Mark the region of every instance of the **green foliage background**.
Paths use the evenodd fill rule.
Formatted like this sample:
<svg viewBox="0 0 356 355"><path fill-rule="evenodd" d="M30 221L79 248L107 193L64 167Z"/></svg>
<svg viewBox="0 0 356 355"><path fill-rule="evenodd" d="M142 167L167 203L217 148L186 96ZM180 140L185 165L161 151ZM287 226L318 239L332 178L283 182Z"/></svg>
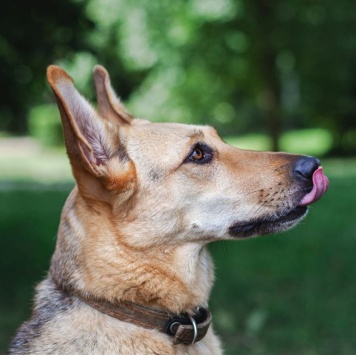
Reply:
<svg viewBox="0 0 356 355"><path fill-rule="evenodd" d="M304 1L286 0L152 0L74 0L63 2L37 0L29 4L23 0L15 0L7 3L0 15L0 85L2 100L0 104L0 129L15 132L27 132L28 113L33 106L53 101L44 79L46 65L54 62L63 66L70 72L85 95L93 98L91 75L93 64L100 63L108 68L112 76L114 85L135 115L158 121L175 121L213 124L223 135L234 135L253 131L267 133L271 138L271 147L278 150L280 134L289 129L320 127L328 130L333 136L332 154L351 155L356 152L356 75L354 69L356 54L356 4L348 0L333 1L329 0ZM16 8L23 8L27 10L20 14Z"/></svg>

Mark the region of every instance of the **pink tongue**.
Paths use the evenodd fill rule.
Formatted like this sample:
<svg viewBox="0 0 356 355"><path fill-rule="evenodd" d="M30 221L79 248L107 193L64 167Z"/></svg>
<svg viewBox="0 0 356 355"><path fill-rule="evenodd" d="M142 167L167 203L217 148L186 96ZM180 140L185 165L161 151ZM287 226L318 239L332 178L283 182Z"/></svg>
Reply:
<svg viewBox="0 0 356 355"><path fill-rule="evenodd" d="M319 167L314 173L312 178L313 180L313 188L311 192L309 193L300 201L299 206L305 206L313 203L319 200L322 196L327 190L329 186L329 182L328 178L324 175L322 167Z"/></svg>

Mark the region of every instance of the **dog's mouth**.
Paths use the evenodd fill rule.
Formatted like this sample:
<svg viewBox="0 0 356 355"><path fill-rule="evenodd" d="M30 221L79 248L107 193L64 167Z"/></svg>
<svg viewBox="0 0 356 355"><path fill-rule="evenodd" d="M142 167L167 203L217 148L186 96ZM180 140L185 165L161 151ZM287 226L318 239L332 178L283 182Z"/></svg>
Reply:
<svg viewBox="0 0 356 355"><path fill-rule="evenodd" d="M279 232L288 229L301 220L306 214L308 209L307 206L297 206L292 210L282 216L276 217L266 217L252 222L244 223L239 222L232 225L229 229L229 234L233 237L242 238L246 238L258 235L271 234L269 233Z"/></svg>
<svg viewBox="0 0 356 355"><path fill-rule="evenodd" d="M297 202L295 208L285 212L287 213L281 215L267 216L254 221L244 222L239 222L232 225L229 229L229 234L234 237L241 238L245 238L257 235L260 235L283 231L290 228L302 219L306 215L309 205L319 200L326 192L329 186L329 179L324 175L322 167L318 167L313 174L312 179L313 185L303 197L299 198L299 202Z"/></svg>

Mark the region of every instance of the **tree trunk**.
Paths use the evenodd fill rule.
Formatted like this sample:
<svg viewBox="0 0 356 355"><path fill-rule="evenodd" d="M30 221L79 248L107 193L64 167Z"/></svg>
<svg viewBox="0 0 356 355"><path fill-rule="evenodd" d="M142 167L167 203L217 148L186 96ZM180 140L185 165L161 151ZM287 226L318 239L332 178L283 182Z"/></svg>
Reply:
<svg viewBox="0 0 356 355"><path fill-rule="evenodd" d="M268 0L248 0L252 8L252 13L254 13L255 29L254 34L255 40L252 46L256 46L255 53L255 61L260 78L262 99L263 112L265 117L267 131L271 139L272 145L271 149L275 151L279 150L279 142L281 131L280 102L281 87L279 75L276 64L278 52L277 45L275 42L276 20L277 16L276 13L278 1Z"/></svg>

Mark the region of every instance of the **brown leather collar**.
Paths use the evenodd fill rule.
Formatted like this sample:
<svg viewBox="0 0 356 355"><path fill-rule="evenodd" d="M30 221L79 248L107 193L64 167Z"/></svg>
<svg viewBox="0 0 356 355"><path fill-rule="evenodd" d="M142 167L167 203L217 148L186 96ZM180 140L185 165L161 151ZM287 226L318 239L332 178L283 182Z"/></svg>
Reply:
<svg viewBox="0 0 356 355"><path fill-rule="evenodd" d="M202 339L206 334L210 325L212 317L210 311L206 308L202 307L198 307L196 311L192 316L187 313L178 315L168 312L157 310L133 303L125 302L114 304L104 300L99 300L94 298L84 297L81 295L73 294L78 298L93 308L103 313L119 320L131 323L149 329L155 329L172 337L173 345L180 344L190 345Z"/></svg>

